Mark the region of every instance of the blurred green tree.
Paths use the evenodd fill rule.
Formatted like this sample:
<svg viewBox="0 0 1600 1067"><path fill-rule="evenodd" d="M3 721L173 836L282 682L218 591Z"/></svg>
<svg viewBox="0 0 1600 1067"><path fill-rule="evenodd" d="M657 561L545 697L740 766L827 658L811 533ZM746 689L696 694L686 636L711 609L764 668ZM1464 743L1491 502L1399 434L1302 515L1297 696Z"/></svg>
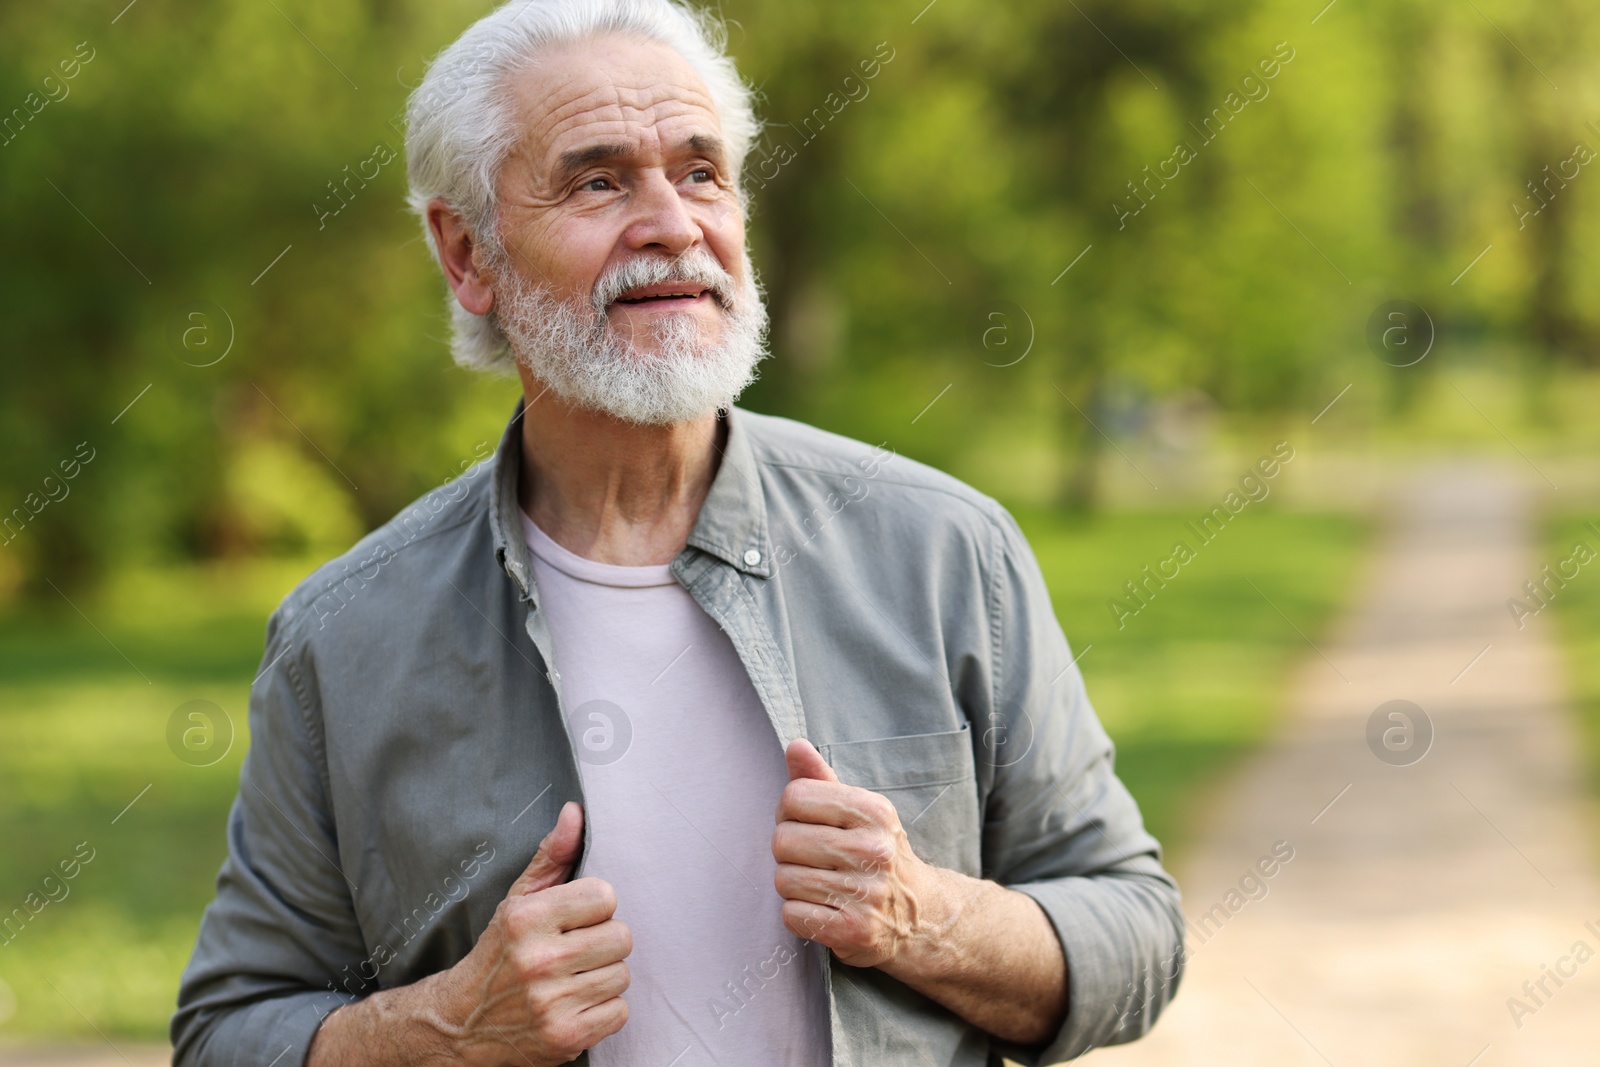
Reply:
<svg viewBox="0 0 1600 1067"><path fill-rule="evenodd" d="M1203 395L1226 410L1262 415L1321 402L1353 379L1400 388L1362 344L1365 319L1383 299L1412 297L1452 336L1523 352L1527 371L1596 358L1593 238L1600 229L1600 181L1572 159L1579 143L1599 151L1594 11L1574 0L1532 7L1397 0L1368 5L1262 0L1226 8L1180 0L861 5L725 0L731 47L760 94L769 129L751 164L753 244L774 311L775 356L747 400L964 471L974 455L1036 441L1052 457L1039 498L1093 507L1097 454L1107 440L1138 431L1145 398ZM8 207L0 309L0 519L0 589L82 585L119 561L333 550L454 470L496 432L515 394L512 382L475 378L449 363L442 289L403 203L402 134L394 120L430 56L488 6L479 0L239 4L197 8L144 0L118 12L80 1L0 8L0 184ZM66 485L58 469L84 442L97 457Z"/></svg>

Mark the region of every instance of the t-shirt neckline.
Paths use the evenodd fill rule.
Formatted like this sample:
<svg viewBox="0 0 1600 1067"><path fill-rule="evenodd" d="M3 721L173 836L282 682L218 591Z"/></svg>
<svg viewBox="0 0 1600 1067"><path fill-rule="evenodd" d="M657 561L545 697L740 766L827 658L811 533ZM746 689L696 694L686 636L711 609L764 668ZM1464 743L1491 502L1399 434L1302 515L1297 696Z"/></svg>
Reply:
<svg viewBox="0 0 1600 1067"><path fill-rule="evenodd" d="M605 586L633 588L654 587L676 584L668 564L634 566L605 563L585 558L560 545L528 517L525 512L520 512L525 535L531 552L540 561L577 580Z"/></svg>

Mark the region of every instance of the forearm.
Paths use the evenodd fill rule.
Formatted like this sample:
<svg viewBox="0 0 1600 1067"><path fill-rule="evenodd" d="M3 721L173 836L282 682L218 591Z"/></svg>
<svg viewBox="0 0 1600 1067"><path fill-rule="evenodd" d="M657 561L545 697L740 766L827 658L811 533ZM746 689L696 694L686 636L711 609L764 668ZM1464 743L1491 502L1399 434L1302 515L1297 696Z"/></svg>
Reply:
<svg viewBox="0 0 1600 1067"><path fill-rule="evenodd" d="M447 999L443 994L448 975L440 972L407 986L381 991L336 1009L324 1019L312 1041L305 1062L308 1067L377 1067L384 1065L438 1065L462 1063L460 1024L445 1006Z"/></svg>
<svg viewBox="0 0 1600 1067"><path fill-rule="evenodd" d="M925 868L925 886L920 889L909 933L901 951L879 968L992 1035L1023 1045L1040 1044L1055 1035L1066 1015L1068 978L1065 956L1052 925L1042 908L1030 896L991 882L932 866Z"/></svg>

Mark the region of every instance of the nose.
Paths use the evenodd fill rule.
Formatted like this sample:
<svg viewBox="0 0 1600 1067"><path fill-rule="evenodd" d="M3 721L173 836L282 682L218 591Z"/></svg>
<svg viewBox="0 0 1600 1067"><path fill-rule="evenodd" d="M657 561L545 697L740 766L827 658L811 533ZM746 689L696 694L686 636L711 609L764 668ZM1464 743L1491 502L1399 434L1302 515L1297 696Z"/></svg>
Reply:
<svg viewBox="0 0 1600 1067"><path fill-rule="evenodd" d="M676 188L663 171L654 170L641 182L635 195L635 217L624 231L624 242L632 250L660 250L676 256L700 244L705 235Z"/></svg>

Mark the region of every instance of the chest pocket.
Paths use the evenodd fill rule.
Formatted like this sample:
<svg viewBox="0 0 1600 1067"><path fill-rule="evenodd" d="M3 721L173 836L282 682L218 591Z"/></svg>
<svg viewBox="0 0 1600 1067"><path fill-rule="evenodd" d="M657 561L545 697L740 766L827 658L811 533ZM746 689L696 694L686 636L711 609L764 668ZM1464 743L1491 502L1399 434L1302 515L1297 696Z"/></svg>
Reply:
<svg viewBox="0 0 1600 1067"><path fill-rule="evenodd" d="M893 802L918 858L937 866L958 870L975 877L980 873L980 823L970 728L964 724L959 730L828 744L819 749L843 782L880 793Z"/></svg>

